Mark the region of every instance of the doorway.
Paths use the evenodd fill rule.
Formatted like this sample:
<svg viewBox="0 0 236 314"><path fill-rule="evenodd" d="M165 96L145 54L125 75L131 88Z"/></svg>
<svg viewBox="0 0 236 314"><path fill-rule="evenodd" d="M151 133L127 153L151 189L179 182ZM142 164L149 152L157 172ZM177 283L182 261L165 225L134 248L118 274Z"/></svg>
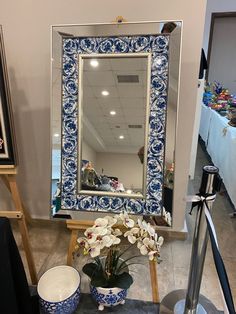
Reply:
<svg viewBox="0 0 236 314"><path fill-rule="evenodd" d="M208 70L206 76L208 82L212 82L217 81L223 84L223 86L229 89L230 93L236 94L236 36L235 38L236 30L236 12L231 12L227 13L212 13L211 26L209 39L208 58Z"/></svg>

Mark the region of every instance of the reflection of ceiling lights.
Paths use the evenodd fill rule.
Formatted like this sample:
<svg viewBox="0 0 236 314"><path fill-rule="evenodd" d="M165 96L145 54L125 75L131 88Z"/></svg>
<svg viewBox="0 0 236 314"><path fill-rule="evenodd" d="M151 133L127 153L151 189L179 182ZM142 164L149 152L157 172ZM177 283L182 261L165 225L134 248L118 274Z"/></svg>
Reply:
<svg viewBox="0 0 236 314"><path fill-rule="evenodd" d="M59 137L59 133L55 133L54 136L55 137Z"/></svg>
<svg viewBox="0 0 236 314"><path fill-rule="evenodd" d="M119 139L124 139L124 137L125 136L121 135L120 134Z"/></svg>
<svg viewBox="0 0 236 314"><path fill-rule="evenodd" d="M110 111L110 115L116 115L116 111Z"/></svg>
<svg viewBox="0 0 236 314"><path fill-rule="evenodd" d="M91 59L90 64L92 67L98 67L99 63L96 59Z"/></svg>
<svg viewBox="0 0 236 314"><path fill-rule="evenodd" d="M106 90L104 90L100 93L104 96L108 96L109 94L110 93Z"/></svg>

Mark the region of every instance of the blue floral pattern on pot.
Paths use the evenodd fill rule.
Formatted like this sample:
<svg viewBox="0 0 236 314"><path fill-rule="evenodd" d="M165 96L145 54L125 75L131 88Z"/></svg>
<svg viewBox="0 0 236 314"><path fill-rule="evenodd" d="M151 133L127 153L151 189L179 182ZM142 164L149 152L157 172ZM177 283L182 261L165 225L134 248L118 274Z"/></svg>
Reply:
<svg viewBox="0 0 236 314"><path fill-rule="evenodd" d="M125 299L127 295L127 291L126 289L116 288L103 288L90 286L91 295L99 305L99 310L103 310L105 306L106 307L111 307L115 306L119 304L123 304L125 303Z"/></svg>
<svg viewBox="0 0 236 314"><path fill-rule="evenodd" d="M39 298L40 307L43 314L70 314L74 313L78 306L80 297L80 289L78 288L74 294L65 300L64 300L60 302L50 302L46 301L41 298Z"/></svg>
<svg viewBox="0 0 236 314"><path fill-rule="evenodd" d="M120 212L124 210L132 214L151 215L159 215L162 210L163 159L164 161L165 135L166 112L167 100L168 70L169 58L169 37L161 35L146 35L144 36L127 36L115 37L67 38L63 40L63 65L62 88L63 95L62 100L62 181L61 198L62 209L81 210L87 211ZM119 53L143 53L151 53L150 108L148 139L148 149L147 172L146 183L147 181L146 194L145 199L130 199L126 197L96 196L78 195L77 190L78 158L77 154L78 140L78 122L79 114L77 105L79 96L78 81L78 55L83 54L102 53L100 54Z"/></svg>

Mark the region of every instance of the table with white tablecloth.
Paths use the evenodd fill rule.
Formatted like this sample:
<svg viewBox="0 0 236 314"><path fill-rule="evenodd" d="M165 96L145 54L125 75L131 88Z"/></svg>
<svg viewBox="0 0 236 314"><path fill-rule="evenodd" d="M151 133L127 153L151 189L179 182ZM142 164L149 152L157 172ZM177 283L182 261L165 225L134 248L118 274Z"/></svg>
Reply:
<svg viewBox="0 0 236 314"><path fill-rule="evenodd" d="M208 136L210 124L212 112L213 110L210 108L204 105L202 105L201 108L201 115L200 124L199 133L204 142L207 143L208 139Z"/></svg>
<svg viewBox="0 0 236 314"><path fill-rule="evenodd" d="M227 118L223 117L215 111L204 105L202 105L201 121L199 133L205 143L207 151L211 158L214 165L219 168L219 173L224 183L226 189L231 200L236 208L236 177L235 172L236 150L236 128L229 126Z"/></svg>

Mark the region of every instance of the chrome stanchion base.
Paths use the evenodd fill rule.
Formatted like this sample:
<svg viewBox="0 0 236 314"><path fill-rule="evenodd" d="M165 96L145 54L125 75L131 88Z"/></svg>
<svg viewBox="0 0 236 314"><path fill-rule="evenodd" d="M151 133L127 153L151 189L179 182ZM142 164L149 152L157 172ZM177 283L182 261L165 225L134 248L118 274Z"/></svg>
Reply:
<svg viewBox="0 0 236 314"><path fill-rule="evenodd" d="M183 314L185 309L185 304L186 300L185 299L181 299L183 300L178 301L175 306L174 309L174 314ZM207 314L206 310L204 308L201 304L198 304L196 310L190 310L186 312L189 314Z"/></svg>
<svg viewBox="0 0 236 314"><path fill-rule="evenodd" d="M159 313L162 314L184 314L185 299L186 295L186 290L184 289L179 289L181 290L177 290L173 291L164 297L160 305L160 309ZM202 295L200 295L199 298L199 303L197 309L193 311L191 310L185 314L218 314L222 313L222 311L218 311L217 309L212 302Z"/></svg>

